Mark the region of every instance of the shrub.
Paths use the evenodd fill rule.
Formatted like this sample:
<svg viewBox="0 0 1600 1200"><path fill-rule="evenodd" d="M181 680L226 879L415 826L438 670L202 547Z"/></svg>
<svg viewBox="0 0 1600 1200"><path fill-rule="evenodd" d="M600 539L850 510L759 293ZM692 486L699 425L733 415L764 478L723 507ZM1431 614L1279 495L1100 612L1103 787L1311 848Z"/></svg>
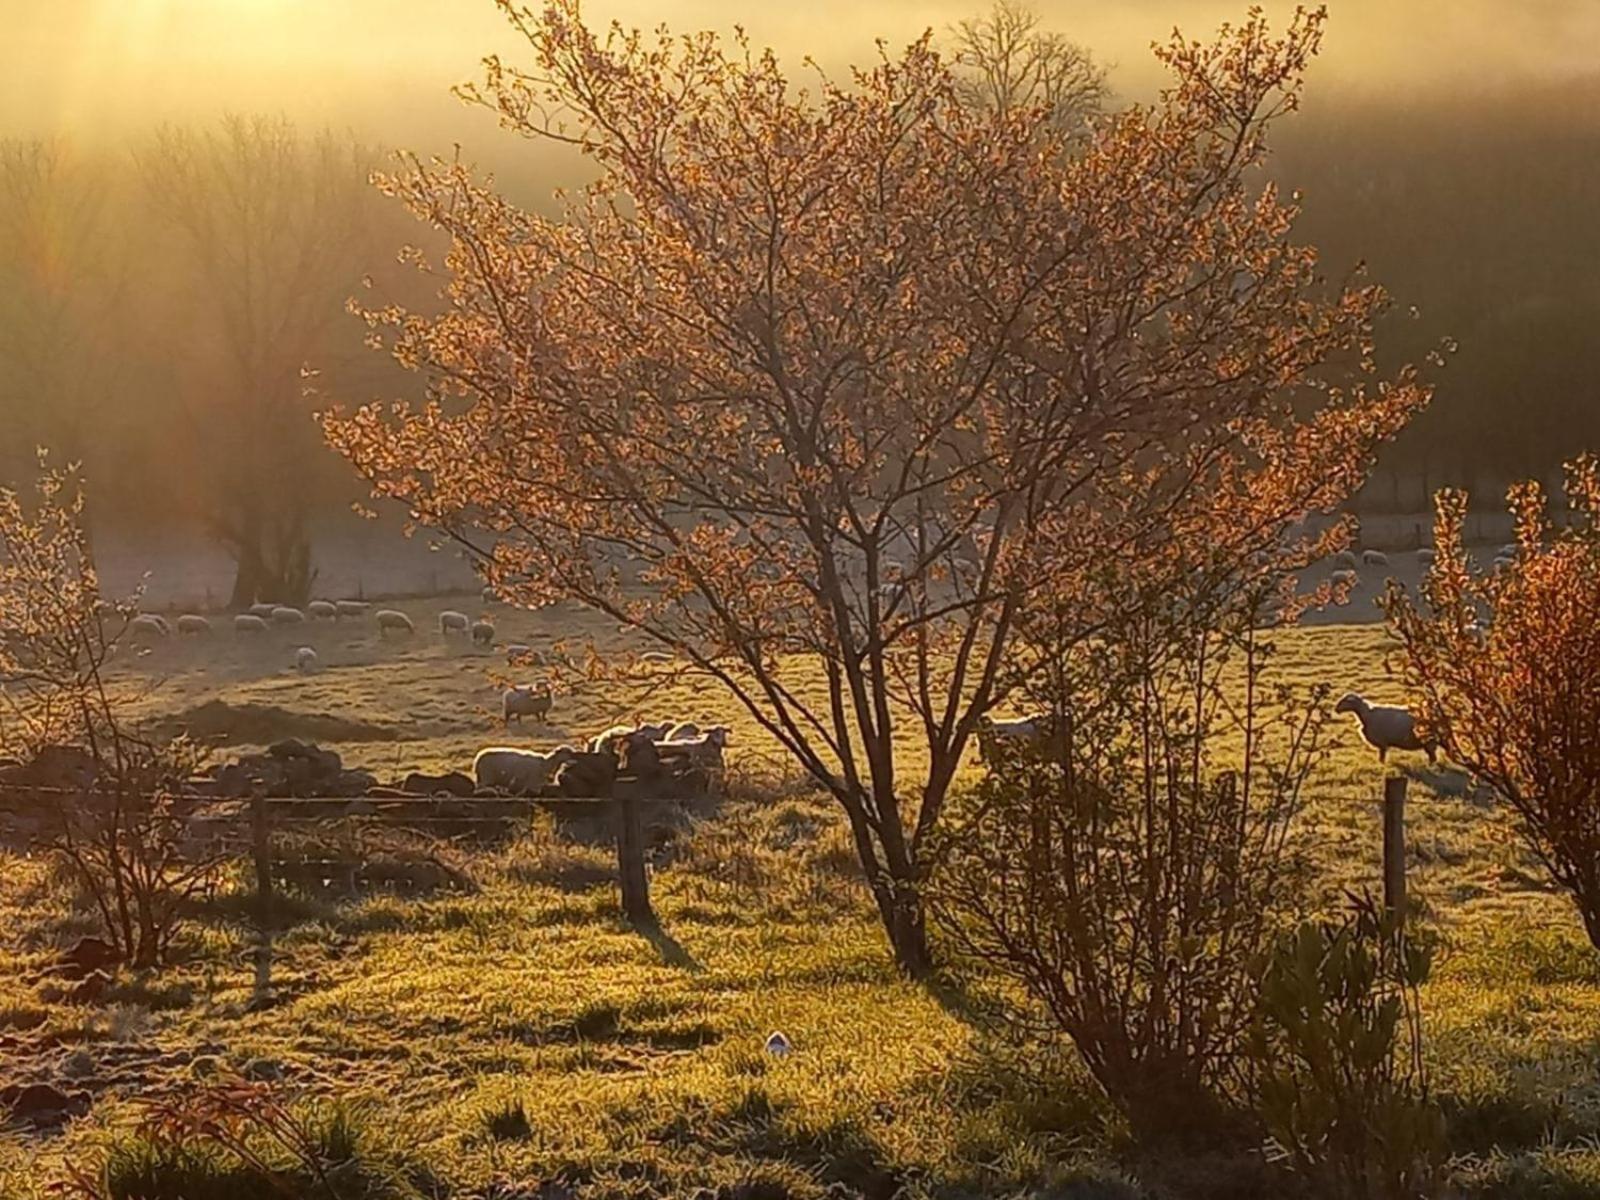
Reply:
<svg viewBox="0 0 1600 1200"><path fill-rule="evenodd" d="M1256 1107L1267 1131L1299 1174L1333 1200L1404 1200L1430 1192L1444 1146L1444 1117L1430 1098L1422 1056L1422 1036L1418 991L1431 969L1432 947L1429 940L1407 935L1399 915L1382 912L1370 897L1361 897L1338 922L1306 922L1276 945L1262 965L1260 1003L1251 1047L1260 1069Z"/></svg>
<svg viewBox="0 0 1600 1200"><path fill-rule="evenodd" d="M1540 485L1531 481L1512 488L1509 499L1518 538L1515 558L1485 574L1474 572L1461 540L1468 500L1462 492L1444 491L1437 496L1436 557L1419 604L1393 583L1383 602L1392 630L1401 642L1404 671L1419 700L1424 729L1449 755L1506 798L1516 811L1528 845L1558 883L1574 897L1590 941L1600 948L1600 460L1587 456L1570 464L1567 492L1573 521L1569 528L1552 529Z"/></svg>
<svg viewBox="0 0 1600 1200"><path fill-rule="evenodd" d="M1254 634L1249 604L1226 619L1201 596L1178 604L1146 596L1128 614L1110 617L1099 638L1040 659L1054 663L1055 683L1039 696L1056 715L1047 738L990 753L989 775L958 812L932 887L934 908L961 954L1030 1002L1023 1013L1005 1005L1012 1022L1040 1015L1072 1039L1091 1073L1140 1138L1204 1137L1232 1126L1243 1046L1256 1002L1254 964L1276 935L1275 915L1298 894L1297 861L1285 841L1307 774L1319 756L1322 719L1316 706L1296 706L1283 694L1280 718L1267 718L1264 672L1269 650Z"/></svg>

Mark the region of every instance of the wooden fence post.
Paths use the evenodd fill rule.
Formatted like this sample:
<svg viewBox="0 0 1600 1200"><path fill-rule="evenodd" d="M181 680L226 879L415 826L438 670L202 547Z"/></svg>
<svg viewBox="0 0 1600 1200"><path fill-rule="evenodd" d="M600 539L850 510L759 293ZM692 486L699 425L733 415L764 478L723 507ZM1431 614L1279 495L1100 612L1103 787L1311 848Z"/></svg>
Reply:
<svg viewBox="0 0 1600 1200"><path fill-rule="evenodd" d="M625 916L635 927L652 927L658 924L650 903L644 856L644 839L637 787L620 781L614 791L617 823L617 846L622 907Z"/></svg>
<svg viewBox="0 0 1600 1200"><path fill-rule="evenodd" d="M251 786L251 810L253 853L257 887L257 905L258 939L253 1003L261 1006L270 1002L270 980L272 956L272 928L274 920L274 892L272 874L270 830L264 783L258 781Z"/></svg>
<svg viewBox="0 0 1600 1200"><path fill-rule="evenodd" d="M1383 807L1383 895L1385 909L1391 912L1403 912L1406 900L1404 815L1407 780L1405 776L1391 776L1385 780Z"/></svg>

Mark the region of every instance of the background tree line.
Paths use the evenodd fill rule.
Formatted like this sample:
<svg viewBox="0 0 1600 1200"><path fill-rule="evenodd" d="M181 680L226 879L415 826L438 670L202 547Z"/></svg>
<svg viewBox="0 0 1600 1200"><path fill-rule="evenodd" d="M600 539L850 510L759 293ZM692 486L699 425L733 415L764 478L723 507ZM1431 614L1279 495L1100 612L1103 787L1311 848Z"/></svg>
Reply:
<svg viewBox="0 0 1600 1200"><path fill-rule="evenodd" d="M300 369L308 364L322 393L356 401L406 387L392 362L363 348L367 331L344 307L371 280L380 299L418 303L416 275L396 269L397 250L428 233L366 183L386 157L380 148L263 116L226 116L205 128L157 130L125 147L14 140L0 143L0 428L0 479L20 478L41 443L85 464L97 498L96 525L202 526L240 561L235 595L303 592L310 571L306 523L343 510L359 490L348 469L321 445ZM1600 305L1600 77L1577 83L1518 82L1461 93L1361 96L1318 91L1282 132L1267 172L1305 195L1304 231L1334 281L1361 258L1416 320L1391 316L1380 340L1393 362L1414 361L1448 335L1461 345L1432 406L1384 456L1365 502L1404 509L1443 484L1465 484L1491 503L1489 482L1549 473L1600 433L1600 343L1584 334ZM1091 51L1039 26L1024 10L1004 6L946 32L943 47L964 60L973 104L1056 103L1065 128L1121 103ZM535 210L549 208L551 188L582 170L558 151L535 151L498 177L503 194Z"/></svg>

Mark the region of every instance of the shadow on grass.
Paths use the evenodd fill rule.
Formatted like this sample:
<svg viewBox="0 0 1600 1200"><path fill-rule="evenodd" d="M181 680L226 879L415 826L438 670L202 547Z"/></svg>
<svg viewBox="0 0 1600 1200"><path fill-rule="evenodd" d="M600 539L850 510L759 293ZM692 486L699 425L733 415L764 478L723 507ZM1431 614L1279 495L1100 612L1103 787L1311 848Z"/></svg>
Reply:
<svg viewBox="0 0 1600 1200"><path fill-rule="evenodd" d="M662 927L658 921L636 924L631 927L653 946L664 964L696 974L703 973L705 968L674 936Z"/></svg>
<svg viewBox="0 0 1600 1200"><path fill-rule="evenodd" d="M1487 808L1493 806L1497 798L1493 789L1476 783L1468 773L1458 768L1445 765L1419 765L1402 767L1401 772L1406 778L1430 789L1441 798L1464 801L1475 806Z"/></svg>

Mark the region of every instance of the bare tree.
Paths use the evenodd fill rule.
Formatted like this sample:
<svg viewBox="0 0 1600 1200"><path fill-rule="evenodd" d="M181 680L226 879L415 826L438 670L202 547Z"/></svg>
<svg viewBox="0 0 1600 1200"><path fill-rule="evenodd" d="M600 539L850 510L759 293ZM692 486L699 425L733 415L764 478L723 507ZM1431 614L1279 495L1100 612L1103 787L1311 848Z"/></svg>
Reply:
<svg viewBox="0 0 1600 1200"><path fill-rule="evenodd" d="M238 561L232 603L240 607L258 599L298 602L308 594L314 574L310 549L311 461L318 448L301 378L308 363L334 351L343 308L371 251L370 151L326 132L307 140L285 119L229 116L214 131L163 130L138 158L149 194L192 257L206 336L180 331L186 352L194 355L213 342L221 348L193 386L187 415L216 444L210 477L212 529Z"/></svg>
<svg viewBox="0 0 1600 1200"><path fill-rule="evenodd" d="M1037 13L1015 0L998 0L986 14L963 20L952 29L957 62L963 70L959 82L962 95L971 104L1004 113L1023 108L1045 108L1052 123L1062 131L1080 131L1088 118L1102 109L1110 95L1105 68L1095 62L1089 50L1057 33L1042 31Z"/></svg>
<svg viewBox="0 0 1600 1200"><path fill-rule="evenodd" d="M10 445L29 454L36 445L53 444L69 459L83 461L94 443L91 429L114 385L123 359L117 346L129 259L118 239L112 237L108 179L96 163L74 154L60 142L0 140L0 412Z"/></svg>

